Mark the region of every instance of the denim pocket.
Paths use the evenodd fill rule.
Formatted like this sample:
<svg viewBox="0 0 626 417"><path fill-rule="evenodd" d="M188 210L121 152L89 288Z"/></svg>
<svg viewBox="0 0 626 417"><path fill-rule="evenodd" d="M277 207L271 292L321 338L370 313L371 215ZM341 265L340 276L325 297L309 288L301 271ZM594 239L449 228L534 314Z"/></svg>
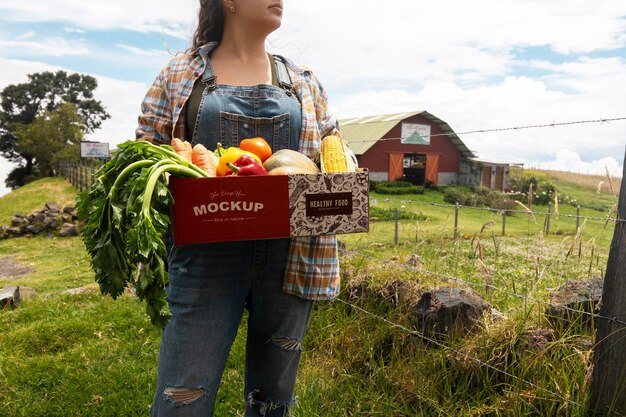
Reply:
<svg viewBox="0 0 626 417"><path fill-rule="evenodd" d="M247 138L260 137L266 140L273 150L277 150L289 147L290 138L291 134L290 129L290 114L286 113L271 117L249 117L237 114L226 112L220 112L220 141L224 147L234 146L238 146L241 140Z"/></svg>

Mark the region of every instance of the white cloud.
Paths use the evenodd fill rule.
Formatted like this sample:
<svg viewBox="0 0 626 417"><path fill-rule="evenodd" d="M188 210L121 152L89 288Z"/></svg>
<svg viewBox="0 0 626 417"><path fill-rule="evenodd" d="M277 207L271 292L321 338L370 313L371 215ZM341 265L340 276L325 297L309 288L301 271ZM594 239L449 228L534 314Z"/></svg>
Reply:
<svg viewBox="0 0 626 417"><path fill-rule="evenodd" d="M15 38L18 40L22 40L31 38L35 36L37 34L33 31L29 31L23 34Z"/></svg>
<svg viewBox="0 0 626 417"><path fill-rule="evenodd" d="M97 76L98 82L98 87L95 93L96 98L104 104L111 116L111 118L105 121L100 129L89 135L90 140L110 143L112 148L126 140L130 140L135 138L134 131L137 125L137 119L140 113L140 105L149 87L147 84L117 80L107 77ZM123 96L123 100L119 99Z"/></svg>
<svg viewBox="0 0 626 417"><path fill-rule="evenodd" d="M114 45L118 47L128 51L136 55L156 57L160 57L163 59L168 56L167 52L163 50L155 49L144 49L129 45L119 43Z"/></svg>
<svg viewBox="0 0 626 417"><path fill-rule="evenodd" d="M5 186L4 180L8 175L14 168L14 165L5 159L0 156L0 197L10 192L11 190Z"/></svg>
<svg viewBox="0 0 626 417"><path fill-rule="evenodd" d="M85 55L89 54L89 49L85 46L83 41L79 40L69 40L58 37L53 37L40 41L10 40L0 40L0 54L7 56L16 56L21 57L31 55L42 57L48 56L51 57L59 57L77 55Z"/></svg>
<svg viewBox="0 0 626 417"><path fill-rule="evenodd" d="M86 30L70 27L66 27L62 29L68 33L77 33L81 34L86 33Z"/></svg>
<svg viewBox="0 0 626 417"><path fill-rule="evenodd" d="M553 158L547 161L526 161L526 166L534 168L573 172L583 174L605 175L607 171L613 177L622 177L623 171L623 165L616 159L612 157L607 157L596 160L588 161L583 161L578 154L567 149L560 149L554 153Z"/></svg>
<svg viewBox="0 0 626 417"><path fill-rule="evenodd" d="M591 1L578 2L529 0L485 0L477 3L452 0L416 3L412 0L400 0L383 5L377 0L346 1L318 0L313 8L308 2L287 3L283 27L272 39L277 46L293 56L313 65L324 78L334 83L342 83L356 76L360 78L389 79L391 73L394 80L460 80L469 74L486 79L504 74L514 62L513 49L523 47L542 47L563 53L603 50L624 46L626 40L623 36L626 25L626 2L615 0L604 1L601 8Z"/></svg>
<svg viewBox="0 0 626 417"><path fill-rule="evenodd" d="M71 25L74 29L87 30L108 30L123 29L141 32L153 32L185 38L190 37L190 25L194 23L197 0L180 0L174 4L170 1L160 0L110 0L105 4L97 2L88 2L80 0L57 0L53 2L41 0L35 0L27 2L20 0L0 0L0 8L4 20L24 22L61 22Z"/></svg>

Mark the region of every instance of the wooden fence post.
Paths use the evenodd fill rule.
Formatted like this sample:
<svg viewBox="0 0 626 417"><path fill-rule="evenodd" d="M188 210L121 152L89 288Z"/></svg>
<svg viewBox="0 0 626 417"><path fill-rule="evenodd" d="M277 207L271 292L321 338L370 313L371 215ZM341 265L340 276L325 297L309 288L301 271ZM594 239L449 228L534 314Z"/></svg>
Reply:
<svg viewBox="0 0 626 417"><path fill-rule="evenodd" d="M600 314L603 318L596 319L596 340L594 354L594 369L591 387L591 401L589 409L589 417L626 416L626 323L626 277L626 207L626 155L624 169L619 197L616 225L610 249L604 281Z"/></svg>
<svg viewBox="0 0 626 417"><path fill-rule="evenodd" d="M78 182L78 188L79 192L83 191L84 171L84 160L81 158L78 163L78 167L79 173L78 172L79 177Z"/></svg>
<svg viewBox="0 0 626 417"><path fill-rule="evenodd" d="M551 204L552 203L548 202L545 224L545 234L548 235L550 234L550 228L551 208Z"/></svg>
<svg viewBox="0 0 626 417"><path fill-rule="evenodd" d="M459 214L460 204L457 202L455 206L455 211L454 230L454 240L456 240L458 235L458 218Z"/></svg>
<svg viewBox="0 0 626 417"><path fill-rule="evenodd" d="M502 212L502 236L505 236L506 232L506 224L507 206L507 201L505 198L504 203L504 209Z"/></svg>
<svg viewBox="0 0 626 417"><path fill-rule="evenodd" d="M398 232L399 212L398 208L395 208L395 224L394 239L394 243L397 247L398 243Z"/></svg>

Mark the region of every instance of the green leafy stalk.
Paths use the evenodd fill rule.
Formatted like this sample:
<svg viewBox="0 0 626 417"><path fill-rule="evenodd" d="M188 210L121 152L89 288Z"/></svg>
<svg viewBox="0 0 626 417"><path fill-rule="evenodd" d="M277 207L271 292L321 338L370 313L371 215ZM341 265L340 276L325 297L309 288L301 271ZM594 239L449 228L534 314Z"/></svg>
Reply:
<svg viewBox="0 0 626 417"><path fill-rule="evenodd" d="M180 157L168 146L157 146L145 141L129 141L119 145L119 151L98 171L93 187L78 196L78 216L86 223L81 232L101 292L116 298L130 285L134 286L139 299L146 302L146 311L155 325L163 329L169 318L169 312L164 288L167 282L167 273L165 269L166 248L163 239L170 225L169 212L172 199L167 183L166 174L196 178L208 176L204 171Z"/></svg>

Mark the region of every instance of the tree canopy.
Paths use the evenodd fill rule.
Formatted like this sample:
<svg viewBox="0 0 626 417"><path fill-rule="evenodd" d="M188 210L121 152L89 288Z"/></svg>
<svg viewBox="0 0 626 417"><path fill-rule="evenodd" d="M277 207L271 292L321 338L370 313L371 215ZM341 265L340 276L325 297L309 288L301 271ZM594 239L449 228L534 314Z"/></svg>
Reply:
<svg viewBox="0 0 626 417"><path fill-rule="evenodd" d="M6 184L13 189L24 184L26 179L44 174L48 168L37 169L36 165L46 160L36 156L31 145L24 146L19 143L21 137L36 141L38 137L32 137L37 128L39 135L47 132L40 129L42 124L60 123L62 117L68 117L69 107L55 115L54 112L65 103L73 104L73 112L80 119L80 123L72 122L73 129L79 126L82 136L93 131L101 126L102 122L110 117L99 100L94 99L93 93L97 86L97 80L92 76L81 74L69 74L64 71L35 73L28 75L28 82L9 85L0 92L0 155L19 165L9 176ZM27 127L43 116L38 127Z"/></svg>
<svg viewBox="0 0 626 417"><path fill-rule="evenodd" d="M18 139L17 151L35 156L34 157L37 162L36 167L37 173L43 176L52 176L56 165L60 160L77 159L80 155L80 142L84 135L83 121L72 103L67 102L60 105L55 109L38 116L31 124L18 126L15 133Z"/></svg>

